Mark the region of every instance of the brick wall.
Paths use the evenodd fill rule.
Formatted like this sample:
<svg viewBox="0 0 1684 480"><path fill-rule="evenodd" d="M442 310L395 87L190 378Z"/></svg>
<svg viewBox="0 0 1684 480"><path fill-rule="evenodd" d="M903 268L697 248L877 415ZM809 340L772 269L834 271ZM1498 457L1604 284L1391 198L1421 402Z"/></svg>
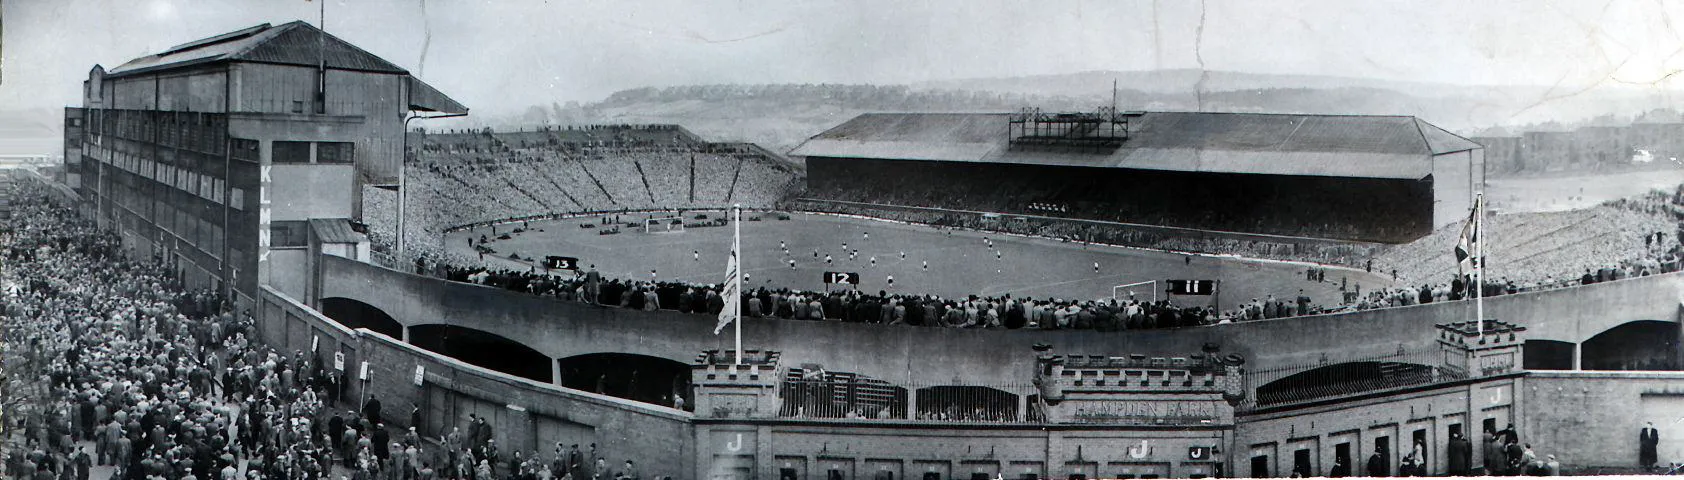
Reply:
<svg viewBox="0 0 1684 480"><path fill-rule="evenodd" d="M1553 453L1564 467L1587 474L1599 471L1632 473L1638 465L1639 455L1638 435L1645 422L1653 422L1660 434L1661 444L1657 447L1660 464L1684 461L1684 372L1585 372L1550 371L1529 373L1523 385L1527 400L1522 411L1522 422L1518 423L1523 442L1531 443L1539 457Z"/></svg>
<svg viewBox="0 0 1684 480"><path fill-rule="evenodd" d="M1189 447L1221 447L1229 430L1225 427L1192 428L1141 428L1046 429L1039 426L999 428L933 424L863 425L859 422L829 422L708 423L696 427L697 478L706 478L744 467L759 471L759 478L778 478L782 469L794 469L800 478L821 479L834 469L850 479L875 478L879 472L890 471L895 479L916 478L933 471L943 479L969 478L974 472L1016 478L1028 472L1043 478L1063 478L1078 472L1093 478L1118 478L1122 475L1156 474L1168 478L1213 475L1215 462L1189 460Z"/></svg>
<svg viewBox="0 0 1684 480"><path fill-rule="evenodd" d="M518 450L530 455L534 448L547 459L553 455L555 443L578 444L587 452L592 442L616 469L627 459L636 460L645 479L668 475L678 478L691 478L694 436L687 412L534 382L481 368L417 348L366 329L350 330L271 288L264 287L257 310L260 340L284 351L310 351L313 340L326 366L332 368L333 352L344 352L346 387L339 409L358 408L370 394L381 400L383 421L395 427L412 427L411 409L419 405L423 410L422 434L434 439L456 426L466 432L468 412L491 419L495 442L506 457ZM424 369L422 386L413 382L417 365ZM358 379L363 362L369 365L368 381Z"/></svg>
<svg viewBox="0 0 1684 480"><path fill-rule="evenodd" d="M1268 455L1270 476L1284 477L1292 473L1294 451L1301 448L1310 450L1310 468L1312 476L1327 476L1332 468L1338 443L1349 443L1352 475L1365 475L1364 468L1380 437L1386 437L1390 452L1387 458L1391 474L1397 474L1399 459L1408 454L1414 431L1425 430L1430 475L1444 475L1447 471L1446 455L1451 426L1459 424L1464 435L1480 432L1484 419L1494 419L1498 430L1512 422L1515 406L1523 403L1513 394L1521 379L1515 375L1489 380L1454 384L1374 398L1350 400L1323 405L1278 410L1240 416L1236 433L1234 461L1240 475L1250 475L1250 458L1255 455ZM1474 443L1472 465L1481 465L1478 435L1468 435Z"/></svg>

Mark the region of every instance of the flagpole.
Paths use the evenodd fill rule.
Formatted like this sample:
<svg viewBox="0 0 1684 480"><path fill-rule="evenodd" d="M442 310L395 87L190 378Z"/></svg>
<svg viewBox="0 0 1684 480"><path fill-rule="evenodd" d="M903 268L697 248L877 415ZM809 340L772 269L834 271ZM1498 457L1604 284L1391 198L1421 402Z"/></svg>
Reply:
<svg viewBox="0 0 1684 480"><path fill-rule="evenodd" d="M734 298L723 299L727 302L737 302L732 304L733 320L735 331L735 365L742 365L742 313L740 308L742 287L742 278L745 271L740 253L741 204L735 204L734 209L735 215L732 221L734 229L734 234L732 254L736 259L737 263L738 273L735 278L736 286L734 290Z"/></svg>
<svg viewBox="0 0 1684 480"><path fill-rule="evenodd" d="M1476 304L1476 326L1478 334L1483 336L1483 278L1485 266L1485 259L1483 255L1483 235L1485 228L1483 217L1482 192L1476 196L1474 204L1476 221L1474 230L1475 252L1475 272L1476 284L1474 288Z"/></svg>

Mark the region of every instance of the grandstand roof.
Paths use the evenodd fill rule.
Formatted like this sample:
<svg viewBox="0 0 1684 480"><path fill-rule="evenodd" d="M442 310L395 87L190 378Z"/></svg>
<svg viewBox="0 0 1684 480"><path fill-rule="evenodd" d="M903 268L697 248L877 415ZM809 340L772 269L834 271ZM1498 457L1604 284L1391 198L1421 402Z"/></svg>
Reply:
<svg viewBox="0 0 1684 480"><path fill-rule="evenodd" d="M798 156L1034 164L1209 172L1420 179L1431 173L1431 156L1482 148L1477 144L1410 116L1350 116L1181 112L1149 112L1129 119L1129 137L1115 153L1095 154L1008 150L1008 114L864 114L809 139L790 153Z"/></svg>
<svg viewBox="0 0 1684 480"><path fill-rule="evenodd" d="M406 70L302 21L294 21L277 26L263 24L178 45L156 54L133 59L106 72L107 77L114 78L151 72L165 71L224 62L245 62L316 67L323 64L327 69L409 75ZM452 113L467 113L467 108L420 81L410 77L411 109Z"/></svg>
<svg viewBox="0 0 1684 480"><path fill-rule="evenodd" d="M331 219L312 219L308 221L312 231L321 243L357 243L366 241L366 237L353 229L348 219L339 218Z"/></svg>

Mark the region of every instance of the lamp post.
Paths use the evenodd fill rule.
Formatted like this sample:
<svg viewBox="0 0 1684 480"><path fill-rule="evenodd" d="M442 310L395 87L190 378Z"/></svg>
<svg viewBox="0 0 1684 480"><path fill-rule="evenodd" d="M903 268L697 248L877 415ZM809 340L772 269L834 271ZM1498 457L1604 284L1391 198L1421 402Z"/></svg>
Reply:
<svg viewBox="0 0 1684 480"><path fill-rule="evenodd" d="M407 126L411 120L420 119L432 119L467 116L466 112L431 116L423 116L412 114L406 117L403 123L402 134L402 147L398 177L398 189L395 247L395 261L402 263L405 259L405 214L407 194L406 181L406 174L408 151L407 143L409 131Z"/></svg>

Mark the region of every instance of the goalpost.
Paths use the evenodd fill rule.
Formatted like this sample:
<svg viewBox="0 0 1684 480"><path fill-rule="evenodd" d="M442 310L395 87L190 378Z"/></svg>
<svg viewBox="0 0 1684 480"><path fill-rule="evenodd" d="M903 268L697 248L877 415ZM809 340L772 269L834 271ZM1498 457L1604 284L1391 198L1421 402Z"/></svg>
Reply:
<svg viewBox="0 0 1684 480"><path fill-rule="evenodd" d="M1158 299L1157 285L1158 281L1153 280L1139 282L1123 285L1119 285L1112 287L1112 299L1119 301L1126 300L1127 296L1131 296L1140 289L1130 288L1145 285L1151 285L1152 302L1156 303Z"/></svg>
<svg viewBox="0 0 1684 480"><path fill-rule="evenodd" d="M684 224L682 218L677 216L648 217L644 223L644 233L658 234L671 233L682 233L684 230Z"/></svg>

